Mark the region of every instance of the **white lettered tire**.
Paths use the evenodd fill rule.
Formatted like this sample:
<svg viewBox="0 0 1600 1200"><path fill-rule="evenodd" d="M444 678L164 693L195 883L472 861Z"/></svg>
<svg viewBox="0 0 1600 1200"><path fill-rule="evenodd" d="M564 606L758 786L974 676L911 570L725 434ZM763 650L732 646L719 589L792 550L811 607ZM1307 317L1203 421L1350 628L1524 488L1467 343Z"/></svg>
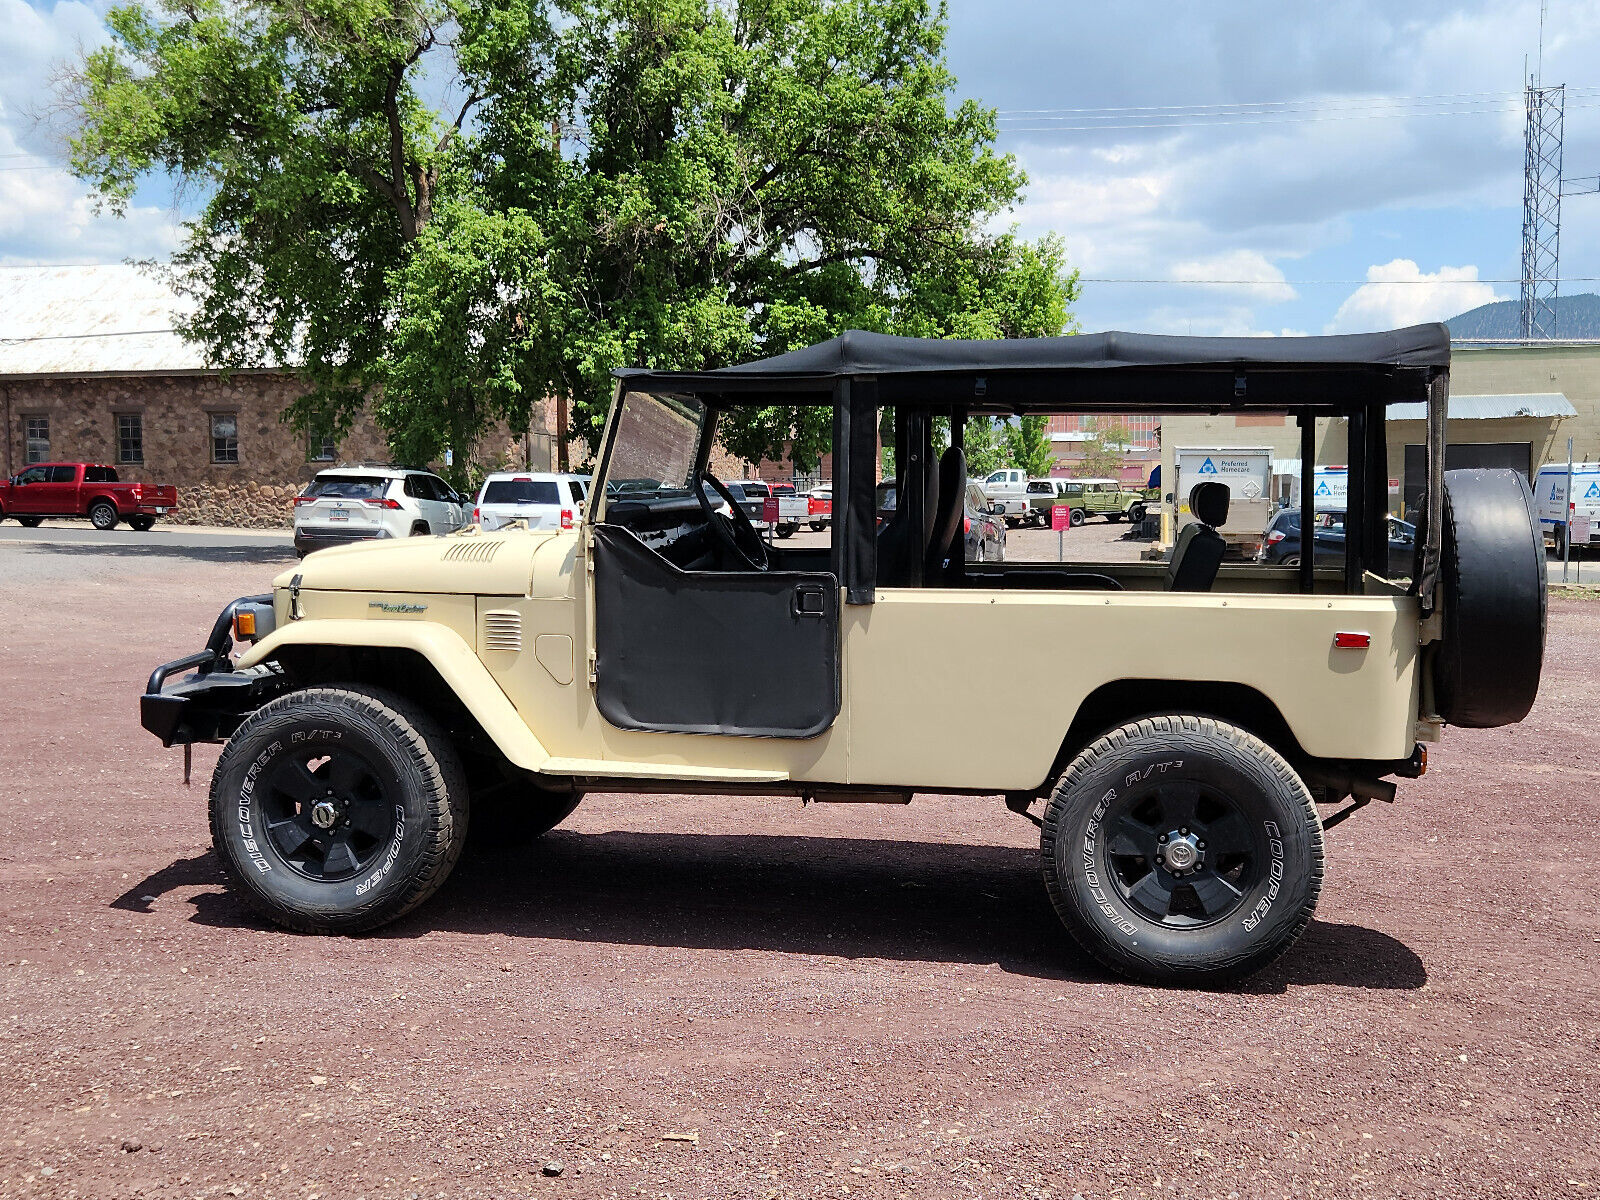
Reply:
<svg viewBox="0 0 1600 1200"><path fill-rule="evenodd" d="M1287 950L1308 926L1315 908L1323 875L1323 834L1313 800L1302 779L1281 755L1253 734L1212 717L1159 714L1113 729L1079 754L1064 774L1047 807L1040 843L1046 889L1061 921L1079 944L1106 967L1143 982L1212 984L1234 980L1258 970Z"/></svg>
<svg viewBox="0 0 1600 1200"><path fill-rule="evenodd" d="M248 717L230 739L217 763L210 792L210 821L216 852L243 899L274 922L307 933L357 933L384 925L421 904L443 883L461 853L467 830L467 784L457 754L444 730L428 715L396 694L363 685L304 689L277 698Z"/></svg>

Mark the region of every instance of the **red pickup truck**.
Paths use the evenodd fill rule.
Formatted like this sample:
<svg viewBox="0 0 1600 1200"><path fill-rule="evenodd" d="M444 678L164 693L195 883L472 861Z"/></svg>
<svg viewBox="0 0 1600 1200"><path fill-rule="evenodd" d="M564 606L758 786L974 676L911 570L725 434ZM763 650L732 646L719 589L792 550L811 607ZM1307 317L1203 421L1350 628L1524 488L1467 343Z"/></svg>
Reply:
<svg viewBox="0 0 1600 1200"><path fill-rule="evenodd" d="M26 527L36 527L44 517L87 517L96 529L111 530L122 520L139 532L150 530L157 518L171 512L178 504L175 486L120 482L115 468L106 465L79 463L44 463L33 465L0 484L0 518L13 517Z"/></svg>

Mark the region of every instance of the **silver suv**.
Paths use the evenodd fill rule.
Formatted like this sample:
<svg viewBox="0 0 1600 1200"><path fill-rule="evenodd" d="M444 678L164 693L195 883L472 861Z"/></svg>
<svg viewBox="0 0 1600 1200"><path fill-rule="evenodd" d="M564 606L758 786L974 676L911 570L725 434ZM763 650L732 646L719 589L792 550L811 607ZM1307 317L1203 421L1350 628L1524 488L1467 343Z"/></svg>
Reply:
<svg viewBox="0 0 1600 1200"><path fill-rule="evenodd" d="M316 549L368 540L451 533L466 525L466 500L455 492L445 480L431 473L405 468L360 466L335 468L320 472L294 502L294 546L301 558Z"/></svg>

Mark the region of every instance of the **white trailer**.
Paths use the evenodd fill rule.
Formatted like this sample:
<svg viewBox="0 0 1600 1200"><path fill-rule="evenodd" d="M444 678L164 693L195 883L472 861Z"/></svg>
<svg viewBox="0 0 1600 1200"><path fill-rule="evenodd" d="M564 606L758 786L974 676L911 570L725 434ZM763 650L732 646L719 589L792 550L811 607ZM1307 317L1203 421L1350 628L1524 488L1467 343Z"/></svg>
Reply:
<svg viewBox="0 0 1600 1200"><path fill-rule="evenodd" d="M1174 499L1177 509L1173 527L1175 532L1191 520L1188 507L1189 492L1199 482L1219 482L1230 488L1229 518L1219 529L1231 549L1244 553L1253 553L1271 517L1272 448L1268 447L1213 446L1177 448L1175 452L1177 475Z"/></svg>

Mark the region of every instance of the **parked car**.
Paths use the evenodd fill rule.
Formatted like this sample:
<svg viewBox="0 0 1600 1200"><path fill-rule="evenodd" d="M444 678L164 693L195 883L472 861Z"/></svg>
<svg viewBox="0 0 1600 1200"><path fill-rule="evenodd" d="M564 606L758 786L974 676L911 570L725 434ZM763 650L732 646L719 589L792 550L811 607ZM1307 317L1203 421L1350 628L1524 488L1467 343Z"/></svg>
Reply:
<svg viewBox="0 0 1600 1200"><path fill-rule="evenodd" d="M148 531L159 517L169 514L177 506L177 494L174 486L120 482L116 469L104 464L82 463L44 463L32 465L0 485L0 518L13 517L26 527L37 527L45 517L87 517L96 529L111 530L122 520L138 532Z"/></svg>
<svg viewBox="0 0 1600 1200"><path fill-rule="evenodd" d="M1303 556L1301 517L1300 510L1286 509L1276 514L1264 534L1256 556L1258 562L1274 565L1298 566ZM1316 563L1326 565L1343 564L1346 550L1345 511L1324 510L1315 513L1316 525L1314 537ZM1391 516L1387 520L1388 542L1387 573L1390 578L1405 578L1412 574L1416 543L1416 529L1412 524Z"/></svg>
<svg viewBox="0 0 1600 1200"><path fill-rule="evenodd" d="M808 494L808 525L814 532L820 532L826 529L832 520L832 512L833 494L831 484L825 484L811 489Z"/></svg>
<svg viewBox="0 0 1600 1200"><path fill-rule="evenodd" d="M779 501L779 518L775 534L780 538L788 538L798 531L802 525L809 521L811 508L809 497L799 494L793 484L785 483L776 483L771 485L771 492Z"/></svg>
<svg viewBox="0 0 1600 1200"><path fill-rule="evenodd" d="M586 477L569 474L530 472L498 472L487 476L480 488L471 519L486 532L497 530L515 520L525 521L528 529L569 529L582 520L588 485Z"/></svg>
<svg viewBox="0 0 1600 1200"><path fill-rule="evenodd" d="M294 546L301 557L317 549L369 540L452 533L467 523L467 501L436 475L414 469L364 466L332 468L318 473L302 494L294 499Z"/></svg>
<svg viewBox="0 0 1600 1200"><path fill-rule="evenodd" d="M1080 526L1086 518L1082 486L1074 481L1063 479L1036 479L1028 481L1026 491L1028 503L1026 523L1046 528L1051 524L1051 510L1059 504L1070 507L1069 524L1074 527Z"/></svg>
<svg viewBox="0 0 1600 1200"><path fill-rule="evenodd" d="M1076 494L1081 497L1086 516L1104 516L1108 522L1120 522L1125 517L1135 522L1143 520L1146 505L1154 502L1144 491L1126 488L1119 480L1107 478L1094 478L1069 481L1077 486Z"/></svg>
<svg viewBox="0 0 1600 1200"><path fill-rule="evenodd" d="M967 562L1004 562L1007 527L999 502L991 501L976 483L969 482L966 489L964 519L965 555Z"/></svg>

